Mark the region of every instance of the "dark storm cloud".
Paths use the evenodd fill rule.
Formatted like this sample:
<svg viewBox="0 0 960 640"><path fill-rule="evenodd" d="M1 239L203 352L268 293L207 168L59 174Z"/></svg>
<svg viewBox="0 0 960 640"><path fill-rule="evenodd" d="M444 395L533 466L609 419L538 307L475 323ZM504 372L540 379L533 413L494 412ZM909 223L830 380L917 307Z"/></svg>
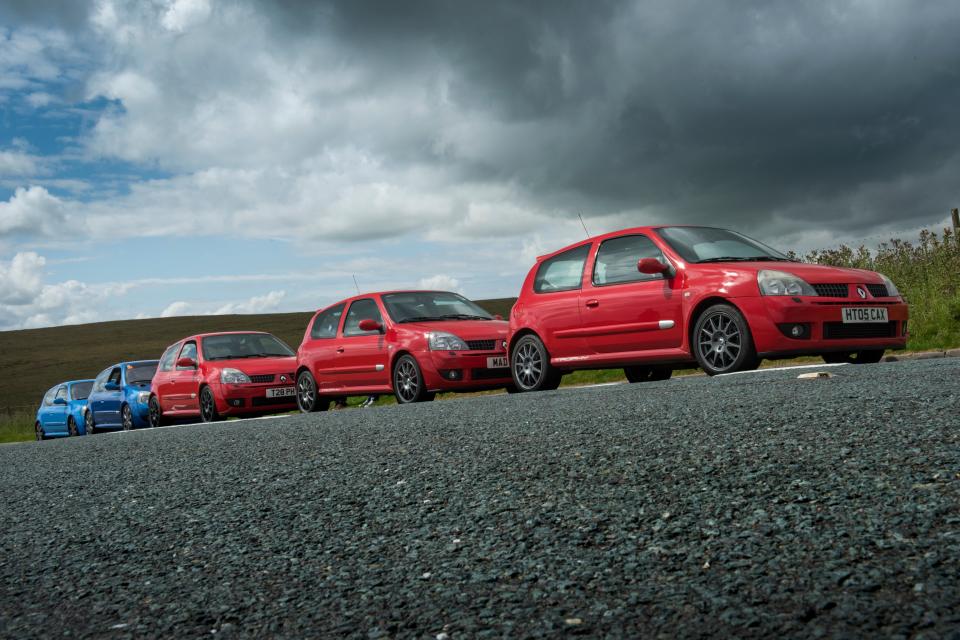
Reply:
<svg viewBox="0 0 960 640"><path fill-rule="evenodd" d="M452 3L439 0L431 2L266 3L278 26L305 34L322 30L388 79L420 77L439 62L453 70L449 97L466 113L481 112L498 125L488 135L504 135L501 147L484 139L485 153L423 145L424 153L439 163L456 164L466 178L510 180L527 188L543 203L573 212L580 208L593 214L643 209L662 219L717 222L787 231L796 226L798 216L852 232L887 223L905 227L938 221L960 196L951 168L960 170L960 36L960 6L955 2L754 2L508 2Z"/></svg>
<svg viewBox="0 0 960 640"><path fill-rule="evenodd" d="M91 6L87 3L76 0L4 0L0 5L0 24L29 24L70 28L82 26L88 17Z"/></svg>

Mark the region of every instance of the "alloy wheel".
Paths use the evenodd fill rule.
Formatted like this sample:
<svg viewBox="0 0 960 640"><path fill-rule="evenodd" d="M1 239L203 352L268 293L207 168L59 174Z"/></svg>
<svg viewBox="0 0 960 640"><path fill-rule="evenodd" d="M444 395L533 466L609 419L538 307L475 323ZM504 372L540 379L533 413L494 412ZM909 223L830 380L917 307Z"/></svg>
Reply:
<svg viewBox="0 0 960 640"><path fill-rule="evenodd" d="M698 350L702 359L718 372L722 372L732 369L743 349L743 336L737 323L732 316L722 311L709 315L700 327L697 342Z"/></svg>
<svg viewBox="0 0 960 640"><path fill-rule="evenodd" d="M154 428L161 426L161 415L159 403L156 397L151 397L148 405L149 411L149 422L151 427Z"/></svg>
<svg viewBox="0 0 960 640"><path fill-rule="evenodd" d="M129 405L123 405L121 411L122 427L124 431L129 431L133 429L133 419L132 412Z"/></svg>
<svg viewBox="0 0 960 640"><path fill-rule="evenodd" d="M403 403L410 403L416 401L421 392L420 388L421 382L420 374L414 361L410 357L405 357L400 360L396 367L394 375L394 387L398 396Z"/></svg>
<svg viewBox="0 0 960 640"><path fill-rule="evenodd" d="M541 352L533 342L524 342L518 346L514 355L513 363L515 374L515 378L521 388L525 389L531 389L535 388L542 378L544 366L543 365L543 356Z"/></svg>
<svg viewBox="0 0 960 640"><path fill-rule="evenodd" d="M75 421L72 416L68 418L68 435L72 437L79 435L78 429Z"/></svg>
<svg viewBox="0 0 960 640"><path fill-rule="evenodd" d="M213 422L218 418L213 394L207 386L201 391L200 398L201 419L205 422Z"/></svg>
<svg viewBox="0 0 960 640"><path fill-rule="evenodd" d="M84 415L85 429L85 433L88 435L92 435L96 433L96 429L92 412L88 410Z"/></svg>
<svg viewBox="0 0 960 640"><path fill-rule="evenodd" d="M37 441L41 441L45 439L42 428L38 421L35 425L35 436Z"/></svg>
<svg viewBox="0 0 960 640"><path fill-rule="evenodd" d="M297 383L297 400L300 411L304 413L308 413L315 410L317 402L316 384L314 378L308 371L304 371L299 375Z"/></svg>

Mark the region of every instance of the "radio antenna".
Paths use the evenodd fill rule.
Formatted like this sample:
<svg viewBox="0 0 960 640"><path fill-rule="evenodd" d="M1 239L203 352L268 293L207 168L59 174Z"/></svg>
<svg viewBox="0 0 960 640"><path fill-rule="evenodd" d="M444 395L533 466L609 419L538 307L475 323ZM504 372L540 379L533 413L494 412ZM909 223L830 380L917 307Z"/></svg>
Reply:
<svg viewBox="0 0 960 640"><path fill-rule="evenodd" d="M590 234L585 224L581 214L582 213L578 212L578 217L584 230L587 237L588 239L590 236Z"/></svg>
<svg viewBox="0 0 960 640"><path fill-rule="evenodd" d="M358 296L360 293L360 291L357 280L355 275L352 275L353 280Z"/></svg>

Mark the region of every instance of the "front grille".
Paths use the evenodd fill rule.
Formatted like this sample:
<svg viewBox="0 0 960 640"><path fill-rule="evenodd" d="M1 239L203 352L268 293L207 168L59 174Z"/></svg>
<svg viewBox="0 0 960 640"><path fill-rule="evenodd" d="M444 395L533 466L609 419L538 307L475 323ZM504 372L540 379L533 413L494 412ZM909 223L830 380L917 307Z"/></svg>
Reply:
<svg viewBox="0 0 960 640"><path fill-rule="evenodd" d="M494 338L489 340L470 340L466 342L470 350L475 351L495 351L497 342Z"/></svg>
<svg viewBox="0 0 960 640"><path fill-rule="evenodd" d="M492 369L479 368L471 370L471 376L472 380L481 380L502 379L509 378L511 375L510 370L506 368Z"/></svg>
<svg viewBox="0 0 960 640"><path fill-rule="evenodd" d="M276 375L270 374L265 374L261 375L250 375L249 377L252 383L269 383L274 381Z"/></svg>
<svg viewBox="0 0 960 640"><path fill-rule="evenodd" d="M848 284L812 284L818 296L825 297L831 297L846 298L849 294L849 289Z"/></svg>
<svg viewBox="0 0 960 640"><path fill-rule="evenodd" d="M252 399L251 405L255 407L264 406L269 406L290 404L294 404L296 400L295 396L288 396L286 397L276 397L274 398L258 397Z"/></svg>
<svg viewBox="0 0 960 640"><path fill-rule="evenodd" d="M847 324L840 322L828 322L823 324L823 335L824 339L853 339L876 338L887 338L896 336L896 320L885 323Z"/></svg>
<svg viewBox="0 0 960 640"><path fill-rule="evenodd" d="M887 286L882 284L867 284L866 286L870 292L873 297L888 297L888 293Z"/></svg>

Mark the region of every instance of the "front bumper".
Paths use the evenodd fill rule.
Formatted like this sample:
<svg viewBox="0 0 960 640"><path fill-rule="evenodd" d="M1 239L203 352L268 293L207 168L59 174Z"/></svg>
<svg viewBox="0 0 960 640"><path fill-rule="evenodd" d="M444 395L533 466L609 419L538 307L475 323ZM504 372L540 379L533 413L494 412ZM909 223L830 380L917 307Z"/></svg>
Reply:
<svg viewBox="0 0 960 640"><path fill-rule="evenodd" d="M139 428L149 426L149 404L136 401L129 404L133 419L134 427Z"/></svg>
<svg viewBox="0 0 960 640"><path fill-rule="evenodd" d="M278 398L267 398L267 389L287 388L295 390L295 385L291 383L274 383L222 384L212 385L218 413L223 416L229 416L285 412L297 409L296 395L292 395Z"/></svg>
<svg viewBox="0 0 960 640"><path fill-rule="evenodd" d="M425 358L420 358L419 362L427 388L431 391L468 391L502 387L513 383L509 367L488 368L488 358L499 358L508 363L506 351L474 352L429 351Z"/></svg>
<svg viewBox="0 0 960 640"><path fill-rule="evenodd" d="M732 300L743 313L749 325L758 355L765 358L872 349L901 349L906 348L909 306L900 300L892 299L838 301L815 297L763 296ZM888 323L843 324L843 308L887 308ZM793 325L806 326L805 336L799 338L791 337L787 329Z"/></svg>

